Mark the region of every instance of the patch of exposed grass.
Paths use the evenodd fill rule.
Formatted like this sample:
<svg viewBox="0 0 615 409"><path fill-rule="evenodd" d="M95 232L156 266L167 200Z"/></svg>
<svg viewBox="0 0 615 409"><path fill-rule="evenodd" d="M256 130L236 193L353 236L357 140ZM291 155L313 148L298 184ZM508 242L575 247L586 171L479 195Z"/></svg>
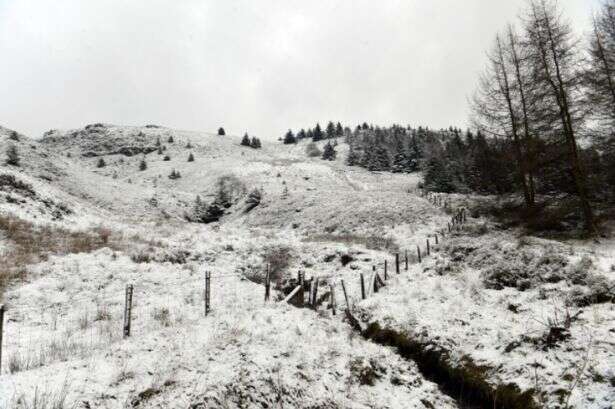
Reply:
<svg viewBox="0 0 615 409"><path fill-rule="evenodd" d="M88 253L101 248L108 247L118 251L120 247L119 239L115 239L111 230L101 227L86 231L72 231L50 225L36 225L30 222L11 215L0 215L0 229L9 243L9 248L0 255L0 298L9 284L14 281L25 280L27 272L27 266L47 259L49 255L80 253Z"/></svg>
<svg viewBox="0 0 615 409"><path fill-rule="evenodd" d="M398 251L399 247L393 238L385 235L369 235L365 236L353 234L329 234L323 234L310 236L304 239L305 242L314 242L318 243L323 242L328 242L343 243L349 245L358 245L366 247L368 249L377 250Z"/></svg>

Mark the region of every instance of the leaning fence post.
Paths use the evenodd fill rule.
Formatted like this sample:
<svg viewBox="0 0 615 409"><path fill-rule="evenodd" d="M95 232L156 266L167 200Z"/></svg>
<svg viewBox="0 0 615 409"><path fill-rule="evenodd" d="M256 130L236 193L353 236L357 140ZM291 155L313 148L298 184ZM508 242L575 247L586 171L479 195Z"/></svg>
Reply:
<svg viewBox="0 0 615 409"><path fill-rule="evenodd" d="M210 299L211 293L210 289L211 279L211 273L206 271L205 276L205 288L204 295L205 307L204 305L205 311L205 316L209 315L210 309Z"/></svg>
<svg viewBox="0 0 615 409"><path fill-rule="evenodd" d="M133 295L133 285L129 284L126 288L125 299L124 319L123 334L124 338L128 337L130 336L131 326L132 301Z"/></svg>
<svg viewBox="0 0 615 409"><path fill-rule="evenodd" d="M0 307L0 376L2 372L2 354L3 334L3 330L4 316L5 308L4 304L1 304Z"/></svg>
<svg viewBox="0 0 615 409"><path fill-rule="evenodd" d="M396 274L400 274L399 261L399 253L396 253L395 258Z"/></svg>
<svg viewBox="0 0 615 409"><path fill-rule="evenodd" d="M418 263L421 263L422 259L421 258L421 253L420 248L417 244L417 249Z"/></svg>
<svg viewBox="0 0 615 409"><path fill-rule="evenodd" d="M301 270L299 273L299 284L301 288L300 292L299 293L299 305L302 307L304 304L304 284L305 286L304 279L304 274Z"/></svg>
<svg viewBox="0 0 615 409"><path fill-rule="evenodd" d="M361 273L360 276L361 294L361 296L363 300L366 299L365 285L363 273Z"/></svg>
<svg viewBox="0 0 615 409"><path fill-rule="evenodd" d="M335 288L333 284L330 284L330 301L333 315L336 315L336 307L335 292Z"/></svg>
<svg viewBox="0 0 615 409"><path fill-rule="evenodd" d="M318 278L314 278L312 281L313 285L312 300L311 304L315 309L317 305L317 295L319 279Z"/></svg>
<svg viewBox="0 0 615 409"><path fill-rule="evenodd" d="M347 294L347 293L344 282L343 280L340 280L343 291L346 304L347 308L346 307L347 312L350 312L350 307L349 300Z"/></svg>

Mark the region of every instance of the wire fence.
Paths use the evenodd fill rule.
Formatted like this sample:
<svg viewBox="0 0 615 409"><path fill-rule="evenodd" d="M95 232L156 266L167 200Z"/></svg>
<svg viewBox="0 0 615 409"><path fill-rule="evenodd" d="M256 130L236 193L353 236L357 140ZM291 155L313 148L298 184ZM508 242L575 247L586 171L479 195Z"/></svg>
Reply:
<svg viewBox="0 0 615 409"><path fill-rule="evenodd" d="M45 366L53 363L88 357L95 351L103 349L125 338L139 336L172 327L197 324L207 315L222 311L232 314L235 310L262 305L270 296L271 281L268 266L263 280L251 280L242 274L213 274L206 272L199 278L194 278L170 285L159 283L130 284L124 289L116 290L112 293L107 290L93 296L74 297L67 303L50 303L38 305L17 305L0 308L0 373L15 373ZM285 301L298 306L310 306L316 308L325 303L334 312L343 305L349 310L354 303L368 297L384 285L388 278L407 270L411 264L421 263L430 253L430 248L451 231L462 228L466 220L465 210L461 209L455 213L446 227L427 237L423 244L396 254L394 259L381 262L370 272L356 274L359 280L345 281L341 272L306 277L301 273L296 277L291 294L278 294L278 298L286 295ZM450 203L436 195L424 195L435 206L448 207Z"/></svg>

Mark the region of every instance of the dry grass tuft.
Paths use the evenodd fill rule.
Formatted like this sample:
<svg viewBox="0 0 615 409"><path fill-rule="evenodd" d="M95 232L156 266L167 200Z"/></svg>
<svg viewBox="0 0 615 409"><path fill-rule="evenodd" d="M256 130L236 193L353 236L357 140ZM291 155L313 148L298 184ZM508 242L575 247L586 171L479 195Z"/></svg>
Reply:
<svg viewBox="0 0 615 409"><path fill-rule="evenodd" d="M101 248L109 247L117 251L120 247L119 240L114 240L113 233L108 229L100 227L89 231L72 231L52 226L39 226L11 215L0 215L0 230L9 242L9 248L0 255L0 298L11 281L25 280L27 272L27 266L47 259L49 255L80 253L88 253Z"/></svg>
<svg viewBox="0 0 615 409"><path fill-rule="evenodd" d="M343 243L347 245L358 245L366 247L367 249L378 250L385 250L393 252L399 250L399 247L392 237L382 235L380 236L376 235L364 236L353 234L321 234L311 236L304 239L305 242L314 242L318 243L323 242L328 242Z"/></svg>

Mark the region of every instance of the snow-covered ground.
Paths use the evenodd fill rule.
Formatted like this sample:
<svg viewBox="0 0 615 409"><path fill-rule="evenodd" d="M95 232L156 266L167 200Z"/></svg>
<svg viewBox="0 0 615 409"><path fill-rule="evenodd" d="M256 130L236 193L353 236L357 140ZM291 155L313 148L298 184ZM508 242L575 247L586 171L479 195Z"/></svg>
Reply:
<svg viewBox="0 0 615 409"><path fill-rule="evenodd" d="M588 302L599 287L613 286L613 244L567 243L518 236L516 232L494 230L487 222L471 219L466 231L447 236L423 264L415 264L416 245L425 250L425 240L446 226L451 216L416 193L418 175L380 174L342 165L346 146L340 140L338 160L331 162L306 157L304 144L289 146L265 142L261 150L239 146L240 138L154 127L104 126L50 133L41 140L10 140L8 131L0 128L0 149L15 143L21 156L21 167L2 166L1 173L15 177L1 186L0 210L5 217L24 219L33 238L44 225L46 237L61 243L69 232L94 240L83 253L75 243L55 246L27 266L20 279L11 281L2 298L6 306L0 386L0 407L30 407L35 396L44 396L48 402L65 399L65 407L143 407L452 408L464 405L421 374L416 364L388 348L364 339L345 322L343 280L354 315L365 325L375 322L449 351L452 365L470 360L484 368L484 378L492 384L514 383L522 390L534 389L536 402L546 407L611 408L615 399L615 310L612 302ZM263 201L249 213L239 204L230 208L220 222L207 225L185 222L197 195L208 202L214 197L217 179L230 174L242 181L246 191L261 189ZM277 301L285 296L275 288L270 302L264 302L265 261L273 256L282 271L279 290L301 270L309 277L320 277L319 295L326 301L316 310L295 308ZM385 259L389 269L388 286L361 301L360 272L368 282L373 265L382 275ZM528 275L520 287L493 288L494 268ZM128 284L135 286L131 336L122 338L125 289ZM203 298L206 271L211 272L211 313L205 317ZM5 256L13 256L19 247L7 236L1 242ZM330 311L327 295L331 284L336 290L337 316ZM545 341L551 327L566 327L560 339ZM395 252L402 252L401 275L394 274ZM408 249L411 263L406 272L403 255ZM173 169L182 175L179 179L167 178ZM138 170L143 159L148 169Z"/></svg>

